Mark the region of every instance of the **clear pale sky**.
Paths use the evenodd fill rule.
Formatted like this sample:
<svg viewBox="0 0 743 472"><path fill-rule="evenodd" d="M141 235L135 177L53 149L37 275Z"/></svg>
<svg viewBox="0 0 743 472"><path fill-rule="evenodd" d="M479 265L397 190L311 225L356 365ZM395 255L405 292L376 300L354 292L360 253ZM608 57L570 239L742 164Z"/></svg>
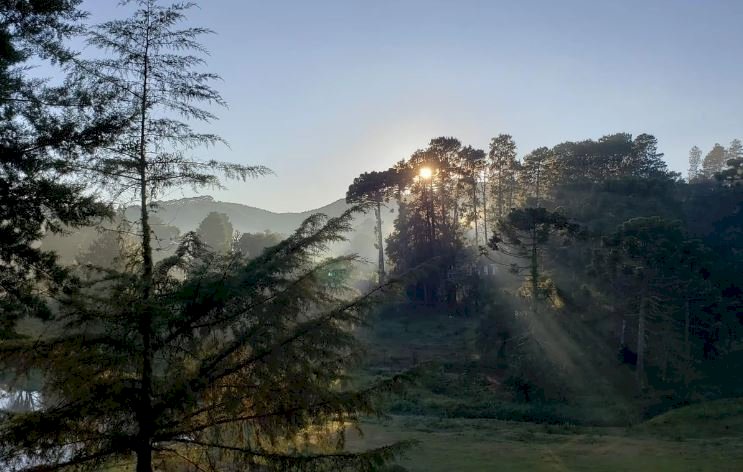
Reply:
<svg viewBox="0 0 743 472"><path fill-rule="evenodd" d="M203 152L202 157L268 165L277 175L245 183L228 182L228 191L207 191L216 198L277 211L297 211L316 208L344 196L349 183L360 172L385 169L438 135L455 136L464 143L485 149L491 136L501 133L513 134L521 155L540 146L622 132L655 134L672 170L685 171L689 147L697 145L706 152L717 142L727 145L731 139L743 137L743 0L479 0L325 0L200 0L201 8L192 12L191 21L218 32L203 41L211 52L208 66L225 80L216 85L230 105L213 128L230 142L230 147ZM92 21L99 22L124 13L113 0L85 0L84 7L92 12Z"/></svg>

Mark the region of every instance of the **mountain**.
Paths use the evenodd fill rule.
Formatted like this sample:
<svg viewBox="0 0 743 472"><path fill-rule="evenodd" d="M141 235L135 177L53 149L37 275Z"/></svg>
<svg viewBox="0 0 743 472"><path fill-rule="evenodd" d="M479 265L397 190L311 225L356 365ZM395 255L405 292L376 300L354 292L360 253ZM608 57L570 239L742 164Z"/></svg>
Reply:
<svg viewBox="0 0 743 472"><path fill-rule="evenodd" d="M157 202L155 206L155 214L167 224L178 227L182 233L195 230L201 221L211 212L223 213L228 216L235 230L244 233L249 232L253 233L268 230L285 235L291 234L310 214L323 213L330 217L337 217L350 207L342 198L320 208L297 213L293 212L278 213L237 203L223 202L214 200L210 195L197 197ZM128 218L133 221L139 218L139 206L132 206L127 209L126 214Z"/></svg>
<svg viewBox="0 0 743 472"><path fill-rule="evenodd" d="M235 230L241 233L254 233L268 230L285 236L290 234L311 214L322 213L330 217L337 217L350 207L342 198L320 208L301 212L290 212L278 213L237 203L216 201L210 195L156 202L154 215L166 225L177 227L181 234L196 229L201 221L211 212L223 213L228 216ZM56 252L63 263L72 263L80 254L84 253L101 234L97 228L90 227L73 230L67 235L48 235L42 241L42 247ZM331 252L336 254L353 252L371 261L376 261L374 222L373 213L357 215L353 224L354 229L352 233L347 235L349 241L333 245ZM383 212L384 224L382 233L386 236L391 230L395 211L391 209L389 213ZM129 221L138 221L140 206L133 206L126 209L125 214ZM168 252L156 254L157 258L162 257ZM172 245L165 245L172 249Z"/></svg>

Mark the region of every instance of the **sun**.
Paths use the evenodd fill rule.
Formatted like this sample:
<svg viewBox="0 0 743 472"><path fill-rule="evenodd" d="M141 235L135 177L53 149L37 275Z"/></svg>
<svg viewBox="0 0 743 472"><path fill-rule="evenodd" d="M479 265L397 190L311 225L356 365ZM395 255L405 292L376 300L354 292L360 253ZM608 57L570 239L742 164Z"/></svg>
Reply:
<svg viewBox="0 0 743 472"><path fill-rule="evenodd" d="M420 177L424 179L428 179L432 178L433 174L432 168L428 167L422 167L419 171L419 173Z"/></svg>

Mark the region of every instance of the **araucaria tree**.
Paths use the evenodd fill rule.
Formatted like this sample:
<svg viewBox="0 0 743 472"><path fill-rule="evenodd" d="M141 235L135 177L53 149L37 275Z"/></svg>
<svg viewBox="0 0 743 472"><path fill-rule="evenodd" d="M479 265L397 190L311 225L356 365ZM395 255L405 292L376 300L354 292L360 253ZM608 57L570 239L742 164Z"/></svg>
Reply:
<svg viewBox="0 0 743 472"><path fill-rule="evenodd" d="M525 270L528 272L526 291L532 301L533 308L536 313L540 301L546 299L550 294L545 288L545 284L542 258L545 247L551 238L558 237L573 237L578 234L580 229L578 225L572 222L564 215L540 207L514 209L506 217L499 220L495 232L489 242L490 248L511 257L515 258L517 262L512 265L512 271L518 274Z"/></svg>
<svg viewBox="0 0 743 472"><path fill-rule="evenodd" d="M353 183L349 187L346 196L346 202L352 204L360 204L372 207L375 215L375 232L376 240L375 244L378 252L378 281L380 284L384 283L386 273L385 270L385 258L382 229L382 208L389 199L397 183L397 172L393 168L386 171L362 173L359 177L355 178Z"/></svg>
<svg viewBox="0 0 743 472"><path fill-rule="evenodd" d="M137 472L151 472L155 461L171 459L213 470L279 469L350 465L360 470L389 456L389 448L362 454L322 454L302 447L301 438L334 427L340 431L361 412L376 412L370 395L389 383L359 392L344 390L338 382L354 357L354 342L348 328L359 322L369 297L353 298L341 281L318 276L317 255L349 228L350 212L337 219L310 218L293 236L248 264L239 251L224 257L211 253L194 235L187 235L175 255L156 265L153 260L151 217L152 200L171 187L220 185L216 172L240 179L266 173L267 169L197 160L190 155L197 147L220 142L219 136L194 132L187 121L209 121L215 117L202 106L223 104L222 99L209 85L215 75L197 70L203 65L198 37L209 31L195 27L178 29L192 3L161 6L154 0L138 0L132 18L105 23L90 34L89 42L105 51L103 59L77 61L75 82L86 86L88 96L98 109L109 109L126 118L119 125L117 137L76 168L101 182L115 196L131 190L140 204L139 249L125 271L105 270L84 285L72 286L58 299L52 327L40 339L6 342L1 345L3 363L22 374L34 370L42 373L45 404L41 411L9 414L0 433L0 459L7 470L86 468L97 470L113 461L128 462L135 455ZM86 217L84 201L73 200L66 211L76 218ZM353 259L343 258L326 262L336 267Z"/></svg>

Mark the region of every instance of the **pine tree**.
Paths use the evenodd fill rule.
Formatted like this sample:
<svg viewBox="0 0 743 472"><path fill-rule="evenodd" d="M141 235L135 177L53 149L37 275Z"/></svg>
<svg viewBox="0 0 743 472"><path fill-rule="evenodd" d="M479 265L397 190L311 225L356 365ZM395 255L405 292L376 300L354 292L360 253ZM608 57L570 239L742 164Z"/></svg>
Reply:
<svg viewBox="0 0 743 472"><path fill-rule="evenodd" d="M208 246L214 251L221 254L225 254L230 250L232 243L234 234L234 230L228 216L224 213L210 212L199 225L196 231L197 236Z"/></svg>
<svg viewBox="0 0 743 472"><path fill-rule="evenodd" d="M335 275L345 273L335 268L356 261L352 256L317 263L317 256L350 229L352 211L330 221L316 215L305 222L293 236L248 263L238 251L224 256L209 251L194 233L186 235L176 253L156 265L153 258L151 201L167 189L183 185L219 185L215 170L238 179L265 173L267 169L200 161L187 154L199 145L219 143L218 136L193 132L187 123L170 117L175 113L187 119L207 121L214 117L198 104L222 104L220 96L208 84L214 75L193 71L203 60L186 52L202 50L195 39L208 31L198 28L176 29L191 4L158 5L154 0L139 0L133 18L102 24L91 36L91 44L105 48L113 57L77 63L77 81L85 84L90 97L101 100L102 108L117 110L129 118L122 136L81 166L116 193L132 190L141 203L137 255L125 271L102 271L102 276L70 288L58 301L59 316L43 338L2 344L4 366L14 368L22 375L33 369L42 373L47 404L41 411L20 413L7 417L0 435L0 456L5 470L82 467L97 470L119 462L128 464L135 455L137 472L151 472L154 462L177 461L204 469L314 470L324 467L350 467L365 471L389 457L395 447L355 454L316 448L302 440L307 433L341 437L344 426L362 414L379 411L372 394L397 387L397 379L357 391L344 388L341 382L354 359L355 341L350 328L359 323L372 297L355 298Z"/></svg>
<svg viewBox="0 0 743 472"><path fill-rule="evenodd" d="M730 144L726 152L726 156L728 160L733 159L743 159L743 143L738 139L733 139Z"/></svg>
<svg viewBox="0 0 743 472"><path fill-rule="evenodd" d="M46 233L59 233L66 229L90 224L111 213L109 208L85 191L85 186L72 180L78 163L100 147L106 145L119 130L120 120L115 111L103 113L95 109L77 87L52 87L45 80L29 78L27 66L40 63L66 64L73 56L64 46L66 40L80 31L80 21L84 16L77 8L79 1L65 0L41 2L28 0L0 2L0 170L0 336L14 336L13 326L18 318L26 315L47 317L51 314L39 293L58 291L68 278L69 273L58 265L55 255L40 249L36 243Z"/></svg>
<svg viewBox="0 0 743 472"><path fill-rule="evenodd" d="M705 268L706 250L698 241L688 239L679 222L666 220L660 217L637 217L629 220L620 225L613 234L604 239L602 249L596 252L593 265L595 275L608 281L616 292L617 302L627 313L628 318L637 317L636 356L636 374L639 387L647 387L647 366L653 365L666 372L670 363L675 359L685 364L688 358L689 344L689 321L688 302L705 289L704 279L710 274ZM686 311L686 320L673 319ZM685 369L685 365L676 365L676 369ZM663 332L663 340L656 334ZM668 355L669 350L673 351L673 356Z"/></svg>
<svg viewBox="0 0 743 472"><path fill-rule="evenodd" d="M476 149L466 145L461 151L461 159L466 175L465 180L469 187L467 194L471 195L469 205L472 209L470 219L474 222L475 232L475 246L479 245L479 232L478 223L480 212L478 208L478 203L482 203L483 223L483 230L486 231L486 223L487 195L484 194L486 182L482 181L485 174L487 164L485 151ZM482 198L480 194L481 187L483 192Z"/></svg>
<svg viewBox="0 0 743 472"><path fill-rule="evenodd" d="M743 185L743 158L728 159L726 168L715 176L717 180L718 180L727 186L738 186Z"/></svg>
<svg viewBox="0 0 743 472"><path fill-rule="evenodd" d="M138 223L141 233L141 273L137 285L139 297L136 331L142 343L136 414L138 424L137 471L145 472L151 471L153 441L155 428L152 397L154 385L154 353L153 348L157 307L153 305L154 264L150 217L151 201L167 189L186 185L194 187L216 186L220 183L214 172L220 171L228 177L241 178L264 174L268 171L263 168L197 160L187 153L198 147L219 144L222 140L217 135L195 132L185 120L208 122L216 117L202 106L224 106L223 98L209 84L219 77L199 70L204 64L204 49L198 42L198 38L211 31L197 27L179 28L192 4L182 2L163 7L155 0L135 0L136 10L130 18L102 23L89 34L89 44L108 52L112 56L78 63L80 79L88 84L92 95L108 98L108 106L125 111L130 118L128 129L116 143L90 163L89 172L110 187L119 186L121 192L133 189L139 201L140 215Z"/></svg>
<svg viewBox="0 0 743 472"><path fill-rule="evenodd" d="M256 258L268 248L276 245L283 239L280 234L265 230L264 232L258 233L243 233L237 238L234 249L240 252L245 257L249 259Z"/></svg>
<svg viewBox="0 0 743 472"><path fill-rule="evenodd" d="M647 179L661 177L661 178L669 176L668 168L663 158L664 154L658 151L658 144L657 139L652 135L643 133L637 136L632 143L632 150L630 155L630 159L625 159L625 166L624 175L628 175Z"/></svg>
<svg viewBox="0 0 743 472"><path fill-rule="evenodd" d="M510 210L513 204L512 194L514 193L513 185L515 180L515 176L517 164L516 155L516 145L511 136L506 134L501 134L491 140L489 154L491 183L492 193L495 197L496 217L499 219L505 216Z"/></svg>
<svg viewBox="0 0 743 472"><path fill-rule="evenodd" d="M726 153L726 165L720 172L715 175L716 179L723 182L727 185L739 186L743 180L743 173L741 170L743 167L743 144L738 138L731 141Z"/></svg>
<svg viewBox="0 0 743 472"><path fill-rule="evenodd" d="M700 148L694 145L689 152L689 168L687 178L689 182L693 181L699 177L700 173L700 168L702 161L702 152Z"/></svg>
<svg viewBox="0 0 743 472"><path fill-rule="evenodd" d="M90 245L75 258L78 266L96 273L100 271L124 271L132 264L136 263L137 247L137 239L132 235L131 226L120 212L110 223L97 228L100 234Z"/></svg>
<svg viewBox="0 0 743 472"><path fill-rule="evenodd" d="M535 150L525 156L521 168L521 189L525 193L524 200L529 202L527 206L540 207L550 189L555 182L555 156L546 146Z"/></svg>
<svg viewBox="0 0 743 472"><path fill-rule="evenodd" d="M581 229L561 213L549 211L544 208L536 208L521 208L512 210L506 217L498 220L497 229L490 240L489 245L492 250L500 252L516 260L511 267L514 273L519 274L526 271L527 291L531 300L534 313L536 313L539 303L547 298L548 291L544 289L545 283L543 265L543 259L544 247L551 238L560 237L576 237Z"/></svg>
<svg viewBox="0 0 743 472"><path fill-rule="evenodd" d="M350 230L355 208L332 220L314 214L291 236L248 262L238 251L224 256L209 251L193 233L187 234L175 255L155 264L149 301L141 298L141 271L108 274L83 286L60 301L61 321L45 337L3 344L0 352L7 366L23 372L32 367L43 373L45 404L43 410L7 415L0 436L0 463L4 470L53 470L77 467L95 470L130 464L132 455L137 455L137 470L190 466L209 471L238 470L373 470L399 451L403 443L351 454L342 450L344 429L357 422L361 414L379 414L379 396L402 387L405 375L357 388L351 387L346 375L361 357L353 327L364 323L364 315L388 286L380 286L374 293L357 296L342 276L357 259L347 256L318 260L318 256ZM148 354L153 360L148 389L149 416L143 425L141 394L142 360ZM146 309L150 316L150 344L144 344L141 334L141 314ZM142 451L143 426L147 429L148 451ZM320 444L307 436L321 438Z"/></svg>
<svg viewBox="0 0 743 472"><path fill-rule="evenodd" d="M713 148L705 157L702 164L702 174L705 179L711 179L724 168L727 154L725 148L718 143L716 143Z"/></svg>
<svg viewBox="0 0 743 472"><path fill-rule="evenodd" d="M394 230L387 240L388 254L398 274L425 264L431 265L428 274L416 283L416 288L409 287L416 297L422 298L426 303L433 304L445 299L451 300L454 295L453 285L447 282L449 270L461 264L463 256L463 218L460 218L462 198L468 196L463 192L469 171L464 162L461 143L454 138L440 137L431 140L427 148L413 153L408 160L399 165L397 181L406 194L394 225Z"/></svg>

